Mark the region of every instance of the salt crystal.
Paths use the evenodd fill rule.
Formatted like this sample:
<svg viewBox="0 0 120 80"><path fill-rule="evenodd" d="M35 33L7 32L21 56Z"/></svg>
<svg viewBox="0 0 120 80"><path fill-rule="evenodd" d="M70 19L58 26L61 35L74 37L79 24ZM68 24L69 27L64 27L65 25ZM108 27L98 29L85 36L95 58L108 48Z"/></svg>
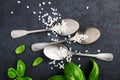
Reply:
<svg viewBox="0 0 120 80"><path fill-rule="evenodd" d="M43 5L45 5L45 2L42 2Z"/></svg>
<svg viewBox="0 0 120 80"><path fill-rule="evenodd" d="M41 8L41 10L44 10L44 8Z"/></svg>
<svg viewBox="0 0 120 80"><path fill-rule="evenodd" d="M53 67L51 67L51 70L53 70Z"/></svg>
<svg viewBox="0 0 120 80"><path fill-rule="evenodd" d="M71 44L70 40L68 43Z"/></svg>
<svg viewBox="0 0 120 80"><path fill-rule="evenodd" d="M77 52L77 50L74 51Z"/></svg>
<svg viewBox="0 0 120 80"><path fill-rule="evenodd" d="M89 6L86 6L86 9L89 9Z"/></svg>
<svg viewBox="0 0 120 80"><path fill-rule="evenodd" d="M72 47L69 47L69 50L72 51Z"/></svg>
<svg viewBox="0 0 120 80"><path fill-rule="evenodd" d="M80 58L77 59L80 61Z"/></svg>
<svg viewBox="0 0 120 80"><path fill-rule="evenodd" d="M53 37L52 39L51 37L51 41L54 41Z"/></svg>
<svg viewBox="0 0 120 80"><path fill-rule="evenodd" d="M97 50L97 52L101 52L101 50Z"/></svg>
<svg viewBox="0 0 120 80"><path fill-rule="evenodd" d="M36 14L35 10L34 12L33 10L33 14Z"/></svg>
<svg viewBox="0 0 120 80"><path fill-rule="evenodd" d="M43 12L39 11L39 15L40 14Z"/></svg>
<svg viewBox="0 0 120 80"><path fill-rule="evenodd" d="M41 7L41 3L39 3L39 7Z"/></svg>
<svg viewBox="0 0 120 80"><path fill-rule="evenodd" d="M77 65L80 67L81 67L81 64Z"/></svg>
<svg viewBox="0 0 120 80"><path fill-rule="evenodd" d="M22 1L17 1L18 4L22 3L20 2Z"/></svg>
<svg viewBox="0 0 120 80"><path fill-rule="evenodd" d="M88 52L88 50L85 50L85 52Z"/></svg>
<svg viewBox="0 0 120 80"><path fill-rule="evenodd" d="M52 34L48 33L46 34L49 36Z"/></svg>
<svg viewBox="0 0 120 80"><path fill-rule="evenodd" d="M70 36L72 35L68 35L68 38L72 37Z"/></svg>
<svg viewBox="0 0 120 80"><path fill-rule="evenodd" d="M29 8L28 4L26 7Z"/></svg>
<svg viewBox="0 0 120 80"><path fill-rule="evenodd" d="M49 6L51 3L52 2L48 2Z"/></svg>
<svg viewBox="0 0 120 80"><path fill-rule="evenodd" d="M57 33L55 36L58 37Z"/></svg>
<svg viewBox="0 0 120 80"><path fill-rule="evenodd" d="M11 15L12 14L15 12L11 11Z"/></svg>

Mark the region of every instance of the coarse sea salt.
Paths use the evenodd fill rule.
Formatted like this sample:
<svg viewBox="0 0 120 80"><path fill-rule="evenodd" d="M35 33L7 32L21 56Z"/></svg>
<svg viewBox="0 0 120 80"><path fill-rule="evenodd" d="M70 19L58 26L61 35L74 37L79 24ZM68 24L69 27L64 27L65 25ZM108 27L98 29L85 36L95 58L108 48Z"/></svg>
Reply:
<svg viewBox="0 0 120 80"><path fill-rule="evenodd" d="M86 6L86 9L89 9L89 6Z"/></svg>
<svg viewBox="0 0 120 80"><path fill-rule="evenodd" d="M27 8L31 8L27 5L26 6Z"/></svg>
<svg viewBox="0 0 120 80"><path fill-rule="evenodd" d="M17 1L18 4L22 3L20 2L22 1Z"/></svg>
<svg viewBox="0 0 120 80"><path fill-rule="evenodd" d="M11 10L11 14L14 14L13 10L12 12Z"/></svg>

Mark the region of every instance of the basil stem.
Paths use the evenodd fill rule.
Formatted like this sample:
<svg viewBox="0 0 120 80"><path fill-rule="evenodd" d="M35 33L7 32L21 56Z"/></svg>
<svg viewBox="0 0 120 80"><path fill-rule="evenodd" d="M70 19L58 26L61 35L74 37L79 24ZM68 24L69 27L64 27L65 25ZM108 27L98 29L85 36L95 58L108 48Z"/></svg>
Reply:
<svg viewBox="0 0 120 80"><path fill-rule="evenodd" d="M51 77L47 80L65 80L64 76L60 75L55 75Z"/></svg>
<svg viewBox="0 0 120 80"><path fill-rule="evenodd" d="M18 70L19 77L23 77L25 73L26 67L26 66L22 60L18 60L17 65L17 72Z"/></svg>
<svg viewBox="0 0 120 80"><path fill-rule="evenodd" d="M98 80L99 76L99 68L97 63L93 60L91 60L91 62L93 66L92 71L90 73L88 80Z"/></svg>
<svg viewBox="0 0 120 80"><path fill-rule="evenodd" d="M85 80L85 78L84 74L80 68L75 64L71 62L67 64L66 63L64 70L65 78L68 80Z"/></svg>
<svg viewBox="0 0 120 80"><path fill-rule="evenodd" d="M21 45L17 47L15 51L16 54L20 54L24 52L25 50L25 45Z"/></svg>
<svg viewBox="0 0 120 80"><path fill-rule="evenodd" d="M35 58L35 60L33 62L32 66L38 66L43 60L43 58L42 57L39 57Z"/></svg>

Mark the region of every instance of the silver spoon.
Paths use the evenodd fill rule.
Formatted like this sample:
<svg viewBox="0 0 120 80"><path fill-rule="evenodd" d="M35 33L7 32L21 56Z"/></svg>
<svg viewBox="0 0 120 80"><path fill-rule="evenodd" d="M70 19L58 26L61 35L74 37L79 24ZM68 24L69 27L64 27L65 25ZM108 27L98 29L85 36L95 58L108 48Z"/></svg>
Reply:
<svg viewBox="0 0 120 80"><path fill-rule="evenodd" d="M71 55L77 55L82 56L91 57L106 61L112 61L113 59L113 54L109 53L105 53L91 54L86 54L80 53L70 52L66 46L62 44L58 44L54 45L50 45L45 47L43 51L44 51L44 55L49 58L55 60L62 60L68 56Z"/></svg>
<svg viewBox="0 0 120 80"><path fill-rule="evenodd" d="M87 27L89 28L85 28L82 32L78 32L75 34L76 35L68 39L55 42L48 43L46 42L40 43L36 43L32 44L31 49L32 47L32 51L38 51L49 45L61 43L69 40L70 41L76 41L81 44L89 44L95 42L100 36L100 31L97 29L93 27Z"/></svg>
<svg viewBox="0 0 120 80"><path fill-rule="evenodd" d="M51 28L38 30L33 30L29 31L25 30L12 30L11 33L11 37L14 38L18 38L24 36L28 34L40 32L49 31L54 31L60 35L64 36L72 34L76 32L79 28L79 23L76 21L72 19L63 19L60 25L60 23L55 24L55 26Z"/></svg>

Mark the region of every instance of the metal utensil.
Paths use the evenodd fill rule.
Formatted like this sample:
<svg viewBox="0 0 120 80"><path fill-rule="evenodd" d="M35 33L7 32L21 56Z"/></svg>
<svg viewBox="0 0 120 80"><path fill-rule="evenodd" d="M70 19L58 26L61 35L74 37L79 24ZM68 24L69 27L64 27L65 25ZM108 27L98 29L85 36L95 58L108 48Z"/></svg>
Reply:
<svg viewBox="0 0 120 80"><path fill-rule="evenodd" d="M70 55L75 55L82 56L91 57L106 61L112 61L113 59L113 54L111 53L103 53L93 54L89 54L77 53L69 51L67 47L65 45L61 44L56 44L54 45L50 45L45 47L43 51L44 51L44 55L49 58L55 60L61 60L65 58Z"/></svg>
<svg viewBox="0 0 120 80"><path fill-rule="evenodd" d="M82 32L78 32L75 34L76 35L68 39L55 42L48 43L46 42L40 43L36 43L32 44L31 49L32 47L32 51L38 51L49 45L55 44L62 43L66 41L76 41L81 44L89 44L95 42L100 36L100 32L97 28L91 27L87 27L89 28L85 28Z"/></svg>
<svg viewBox="0 0 120 80"><path fill-rule="evenodd" d="M11 37L14 38L18 38L29 34L34 33L48 31L54 31L60 35L64 36L72 34L76 32L79 28L79 23L76 21L72 19L63 19L60 25L60 23L55 24L55 26L51 28L38 30L33 30L29 31L25 30L12 30L11 33Z"/></svg>

